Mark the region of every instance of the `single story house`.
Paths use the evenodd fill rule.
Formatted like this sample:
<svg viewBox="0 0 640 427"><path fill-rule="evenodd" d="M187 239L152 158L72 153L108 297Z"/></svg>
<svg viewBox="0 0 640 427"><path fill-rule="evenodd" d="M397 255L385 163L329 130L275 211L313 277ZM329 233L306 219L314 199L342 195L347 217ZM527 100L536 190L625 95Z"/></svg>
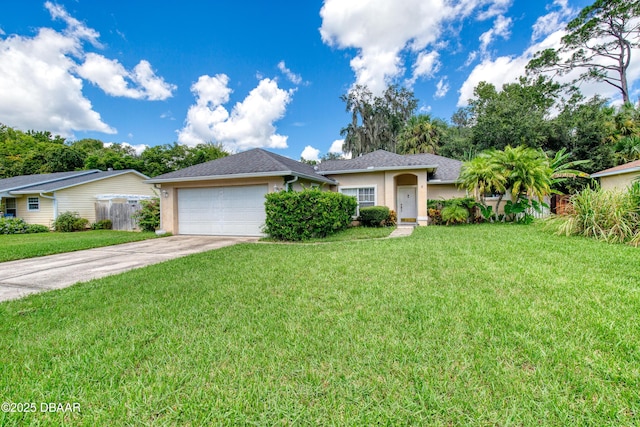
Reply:
<svg viewBox="0 0 640 427"><path fill-rule="evenodd" d="M635 178L640 177L640 159L632 162L621 165L591 174L591 178L599 178L601 187L606 190L617 189L624 189L630 186Z"/></svg>
<svg viewBox="0 0 640 427"><path fill-rule="evenodd" d="M69 211L77 213L91 222L96 222L96 201L115 197L131 201L157 196L153 186L145 182L149 177L134 170L101 171L97 170L84 170L80 171L18 176L4 179L0 179L0 210L6 216L21 218L28 223L50 226L59 214Z"/></svg>
<svg viewBox="0 0 640 427"><path fill-rule="evenodd" d="M262 149L254 149L155 177L147 181L155 185L161 195L161 229L174 234L237 235L261 235L265 220L264 197L267 193L290 188L297 190L314 186L355 196L359 207L383 205L397 212L399 223L427 225L427 199L444 199L465 196L465 191L457 188L456 184L462 163L456 160L430 154L402 155L380 150L353 159L325 161L314 166L296 161Z"/></svg>

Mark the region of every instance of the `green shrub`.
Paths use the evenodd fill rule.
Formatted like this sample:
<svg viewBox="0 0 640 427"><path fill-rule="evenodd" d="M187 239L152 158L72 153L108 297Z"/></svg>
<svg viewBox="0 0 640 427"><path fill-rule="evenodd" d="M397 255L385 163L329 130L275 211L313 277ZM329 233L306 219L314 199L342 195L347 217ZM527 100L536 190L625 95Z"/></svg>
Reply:
<svg viewBox="0 0 640 427"><path fill-rule="evenodd" d="M71 232L80 231L86 229L89 223L87 219L79 217L79 214L76 212L72 212L68 211L59 215L53 223L53 227L54 231L61 232Z"/></svg>
<svg viewBox="0 0 640 427"><path fill-rule="evenodd" d="M17 218L4 218L0 217L0 234L29 234L33 233L50 232L49 228L43 225L35 224L27 224L23 219Z"/></svg>
<svg viewBox="0 0 640 427"><path fill-rule="evenodd" d="M152 232L156 230L160 227L160 202L159 197L147 200L141 200L141 209L134 214L134 218L136 219L141 230L144 231Z"/></svg>
<svg viewBox="0 0 640 427"><path fill-rule="evenodd" d="M377 227L383 226L386 221L390 215L390 211L388 207L384 206L373 206L371 207L364 207L360 209L360 217L359 219L364 226Z"/></svg>
<svg viewBox="0 0 640 427"><path fill-rule="evenodd" d="M286 191L267 194L265 204L266 218L264 232L276 240L297 241L313 238L322 238L345 229L350 225L358 203L354 197L334 192L321 191L317 189L306 189L300 192Z"/></svg>
<svg viewBox="0 0 640 427"><path fill-rule="evenodd" d="M466 208L460 205L452 203L444 207L441 212L442 220L447 225L452 225L466 223L469 217L469 210Z"/></svg>
<svg viewBox="0 0 640 427"><path fill-rule="evenodd" d="M50 231L49 227L39 224L28 224L26 233L32 234L35 233L41 233L50 232Z"/></svg>
<svg viewBox="0 0 640 427"><path fill-rule="evenodd" d="M27 233L28 225L25 221L19 218L8 218L0 217L0 234L23 234Z"/></svg>
<svg viewBox="0 0 640 427"><path fill-rule="evenodd" d="M91 229L94 230L111 230L112 228L112 221L109 219L104 219L91 224Z"/></svg>

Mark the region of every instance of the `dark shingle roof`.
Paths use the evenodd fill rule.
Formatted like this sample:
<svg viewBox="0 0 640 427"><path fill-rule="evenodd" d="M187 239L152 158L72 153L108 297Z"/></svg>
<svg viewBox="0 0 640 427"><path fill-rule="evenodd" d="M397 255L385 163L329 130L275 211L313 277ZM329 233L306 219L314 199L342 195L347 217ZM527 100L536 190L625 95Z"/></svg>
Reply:
<svg viewBox="0 0 640 427"><path fill-rule="evenodd" d="M154 177L148 182L159 182L192 178L202 179L227 177L232 178L239 175L250 176L260 176L295 175L309 178L320 182L335 183L330 179L317 174L313 166L261 149L257 148L218 159Z"/></svg>
<svg viewBox="0 0 640 427"><path fill-rule="evenodd" d="M0 179L0 192L3 192L35 185L47 183L47 182L52 183L74 177L95 173L98 170L86 170L82 171L64 172L55 173L32 175L15 176L10 178Z"/></svg>
<svg viewBox="0 0 640 427"><path fill-rule="evenodd" d="M437 166L434 175L430 177L429 182L439 181L444 182L455 182L459 177L462 165L461 161L445 157L432 154L417 154L407 156L412 157L423 163L432 164L436 164Z"/></svg>
<svg viewBox="0 0 640 427"><path fill-rule="evenodd" d="M335 160L325 161L320 164L318 168L319 173L324 174L329 174L339 172L348 172L363 171L375 169L379 170L391 168L400 168L413 166L430 167L436 167L437 163L430 162L424 163L429 159L425 159L413 156L401 155L382 150L378 150L355 158L346 160Z"/></svg>
<svg viewBox="0 0 640 427"><path fill-rule="evenodd" d="M69 177L69 178L53 182L46 182L34 185L23 187L12 191L15 193L29 193L50 192L78 185L127 173L134 173L143 178L148 178L147 176L137 171L130 169L126 170L118 170L108 171L92 170L91 173Z"/></svg>
<svg viewBox="0 0 640 427"><path fill-rule="evenodd" d="M322 162L319 166L319 173L327 175L343 172L372 171L377 170L408 168L414 167L419 168L435 169L435 173L430 179L430 181L452 182L458 179L462 162L452 159L432 154L401 155L382 150L377 151L363 155L353 159L343 160L335 160Z"/></svg>

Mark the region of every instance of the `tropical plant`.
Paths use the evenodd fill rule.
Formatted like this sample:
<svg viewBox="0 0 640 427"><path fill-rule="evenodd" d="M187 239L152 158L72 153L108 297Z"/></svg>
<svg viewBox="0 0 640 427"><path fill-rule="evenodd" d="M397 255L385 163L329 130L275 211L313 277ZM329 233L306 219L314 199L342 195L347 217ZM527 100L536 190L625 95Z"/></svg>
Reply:
<svg viewBox="0 0 640 427"><path fill-rule="evenodd" d="M441 214L442 219L447 225L451 225L462 224L467 222L469 217L469 210L464 207L458 203L450 203L442 209Z"/></svg>
<svg viewBox="0 0 640 427"><path fill-rule="evenodd" d="M513 147L508 146L503 150L493 150L485 151L471 161L463 164L459 186L473 192L483 206L487 206L484 200L484 194L496 191L500 193L495 209L497 213L505 193L509 193L513 205L522 198L542 200L544 196L551 193L551 189L553 170L550 166L548 158L541 151L524 146Z"/></svg>
<svg viewBox="0 0 640 427"><path fill-rule="evenodd" d="M439 146L440 136L443 131L437 121L433 121L429 115L418 115L410 118L400 133L398 139L397 153L402 154L413 154L426 153L437 154Z"/></svg>
<svg viewBox="0 0 640 427"><path fill-rule="evenodd" d="M580 170L574 169L575 167L588 164L592 161L588 160L578 160L570 161L571 154L567 152L566 148L563 148L556 152L553 158L549 158L549 165L552 171L551 178L551 184L554 188L570 179L581 178L589 178L589 174Z"/></svg>
<svg viewBox="0 0 640 427"><path fill-rule="evenodd" d="M486 207L486 195L494 193L504 193L506 189L507 178L504 172L494 160L495 155L494 151L488 151L482 153L473 159L463 164L459 178L459 186L465 189L480 201L481 205Z"/></svg>

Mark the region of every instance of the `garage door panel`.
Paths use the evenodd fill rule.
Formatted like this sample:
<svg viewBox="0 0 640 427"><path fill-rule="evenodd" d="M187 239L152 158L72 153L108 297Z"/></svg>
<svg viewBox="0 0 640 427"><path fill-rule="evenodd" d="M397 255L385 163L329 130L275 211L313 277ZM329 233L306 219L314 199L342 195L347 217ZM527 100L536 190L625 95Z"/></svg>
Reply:
<svg viewBox="0 0 640 427"><path fill-rule="evenodd" d="M178 190L178 218L179 234L232 235L250 235L255 236L262 235L261 229L265 221L264 197L268 190L267 185L254 185L252 186L224 187L216 187Z"/></svg>

